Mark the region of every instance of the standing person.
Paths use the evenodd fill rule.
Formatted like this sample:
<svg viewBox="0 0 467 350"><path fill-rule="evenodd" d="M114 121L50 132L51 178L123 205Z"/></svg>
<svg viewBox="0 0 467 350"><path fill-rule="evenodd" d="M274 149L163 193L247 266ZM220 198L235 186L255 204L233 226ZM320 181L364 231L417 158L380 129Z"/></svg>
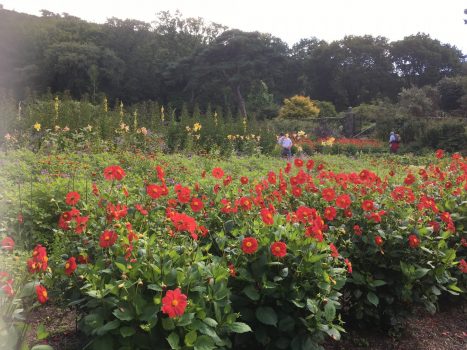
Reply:
<svg viewBox="0 0 467 350"><path fill-rule="evenodd" d="M391 130L389 139L390 151L392 153L397 153L398 147L399 149L399 144L397 140L397 137L394 131L392 131Z"/></svg>
<svg viewBox="0 0 467 350"><path fill-rule="evenodd" d="M284 133L280 133L280 136L278 140L278 144L282 147L282 157L287 157L285 158L290 159L292 155L291 152L292 145L292 140L286 135Z"/></svg>

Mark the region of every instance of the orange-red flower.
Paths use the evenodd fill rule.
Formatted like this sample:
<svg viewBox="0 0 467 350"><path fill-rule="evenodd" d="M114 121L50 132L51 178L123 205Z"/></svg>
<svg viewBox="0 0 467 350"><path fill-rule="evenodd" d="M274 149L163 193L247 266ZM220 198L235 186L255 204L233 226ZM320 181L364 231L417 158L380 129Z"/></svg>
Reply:
<svg viewBox="0 0 467 350"><path fill-rule="evenodd" d="M302 167L304 163L302 159L298 158L295 158L294 160L294 164L295 166L300 168L301 167Z"/></svg>
<svg viewBox="0 0 467 350"><path fill-rule="evenodd" d="M347 209L351 204L351 199L349 195L347 194L342 194L336 198L336 206L343 209Z"/></svg>
<svg viewBox="0 0 467 350"><path fill-rule="evenodd" d="M190 206L193 211L193 212L197 212L201 211L204 207L204 205L201 199L199 198L192 198L190 204Z"/></svg>
<svg viewBox="0 0 467 350"><path fill-rule="evenodd" d="M162 299L162 309L161 307L162 312L166 314L171 318L183 315L185 311L187 304L187 296L181 292L180 288L173 290L168 290L165 295Z"/></svg>
<svg viewBox="0 0 467 350"><path fill-rule="evenodd" d="M240 178L240 182L245 185L246 183L247 185L249 181L248 177L243 176Z"/></svg>
<svg viewBox="0 0 467 350"><path fill-rule="evenodd" d="M217 167L213 169L212 172L213 177L217 179L221 179L224 175L224 172L222 168L218 167Z"/></svg>
<svg viewBox="0 0 467 350"><path fill-rule="evenodd" d="M116 233L113 231L106 230L101 234L99 242L100 247L105 248L107 248L113 245L116 241L118 237L117 233Z"/></svg>
<svg viewBox="0 0 467 350"><path fill-rule="evenodd" d="M363 210L365 211L369 211L374 210L374 202L371 200L364 200L361 205Z"/></svg>
<svg viewBox="0 0 467 350"><path fill-rule="evenodd" d="M311 170L314 166L314 161L311 159L309 159L306 164L306 168L309 170Z"/></svg>
<svg viewBox="0 0 467 350"><path fill-rule="evenodd" d="M76 270L77 266L75 257L71 257L66 261L65 266L65 274L69 276Z"/></svg>
<svg viewBox="0 0 467 350"><path fill-rule="evenodd" d="M409 246L412 248L417 248L420 244L420 240L416 235L412 234L410 236L409 234L408 240Z"/></svg>
<svg viewBox="0 0 467 350"><path fill-rule="evenodd" d="M119 166L115 165L111 165L113 166L109 166L104 169L104 178L107 180L117 180L119 181L123 179L126 175L125 171Z"/></svg>
<svg viewBox="0 0 467 350"><path fill-rule="evenodd" d="M1 244L2 249L6 251L11 251L14 249L15 243L13 239L11 237L7 236L2 239Z"/></svg>
<svg viewBox="0 0 467 350"><path fill-rule="evenodd" d="M260 212L262 219L263 222L267 225L272 225L274 222L273 214L270 209L264 208L260 210Z"/></svg>
<svg viewBox="0 0 467 350"><path fill-rule="evenodd" d="M467 273L467 262L463 259L461 259L458 266L459 270L463 273Z"/></svg>
<svg viewBox="0 0 467 350"><path fill-rule="evenodd" d="M374 241L377 246L381 246L383 244L383 240L382 237L378 236L375 236Z"/></svg>
<svg viewBox="0 0 467 350"><path fill-rule="evenodd" d="M337 258L339 255L338 251L334 244L332 243L331 242L329 246L331 251L331 256L335 258Z"/></svg>
<svg viewBox="0 0 467 350"><path fill-rule="evenodd" d="M77 192L69 192L66 196L66 197L65 201L67 205L73 206L77 204L80 198L80 194Z"/></svg>
<svg viewBox="0 0 467 350"><path fill-rule="evenodd" d="M330 188L326 188L322 190L321 194L324 200L329 202L334 200L336 194L335 193L334 189Z"/></svg>
<svg viewBox="0 0 467 350"><path fill-rule="evenodd" d="M35 288L38 301L42 304L44 304L47 302L48 298L48 293L45 287L41 285L37 285Z"/></svg>
<svg viewBox="0 0 467 350"><path fill-rule="evenodd" d="M337 213L335 208L330 206L330 207L325 208L324 213L324 219L325 217L328 221L332 221L335 218Z"/></svg>
<svg viewBox="0 0 467 350"><path fill-rule="evenodd" d="M442 149L438 149L435 153L436 158L440 159L444 157L444 151Z"/></svg>
<svg viewBox="0 0 467 350"><path fill-rule="evenodd" d="M349 260L349 259L346 258L344 261L345 265L346 263L348 273L352 274L353 270L352 268L352 264Z"/></svg>
<svg viewBox="0 0 467 350"><path fill-rule="evenodd" d="M272 242L270 249L272 254L277 257L280 258L284 257L287 253L287 247L286 243L282 242L274 242L273 244Z"/></svg>
<svg viewBox="0 0 467 350"><path fill-rule="evenodd" d="M242 240L242 251L246 254L253 254L257 251L258 247L258 243L256 239L253 237L247 237Z"/></svg>

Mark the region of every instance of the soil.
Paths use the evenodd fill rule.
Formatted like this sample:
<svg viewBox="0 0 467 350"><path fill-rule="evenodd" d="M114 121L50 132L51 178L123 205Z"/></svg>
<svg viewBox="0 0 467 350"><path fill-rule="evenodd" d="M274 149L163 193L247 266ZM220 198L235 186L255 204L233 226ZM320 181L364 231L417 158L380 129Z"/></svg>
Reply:
<svg viewBox="0 0 467 350"><path fill-rule="evenodd" d="M326 350L355 350L360 349L383 350L467 350L467 300L458 300L444 301L438 313L432 315L421 309L417 310L407 321L403 332L400 337L396 338L391 337L384 333L375 331L349 330L339 342L330 340L323 345ZM76 323L77 315L75 310L48 305L37 309L30 315L29 320L30 328L27 336L29 345L48 344L56 350L77 350L83 347L81 335L76 331ZM37 329L40 324L44 325L49 334L47 339L38 341L36 337Z"/></svg>

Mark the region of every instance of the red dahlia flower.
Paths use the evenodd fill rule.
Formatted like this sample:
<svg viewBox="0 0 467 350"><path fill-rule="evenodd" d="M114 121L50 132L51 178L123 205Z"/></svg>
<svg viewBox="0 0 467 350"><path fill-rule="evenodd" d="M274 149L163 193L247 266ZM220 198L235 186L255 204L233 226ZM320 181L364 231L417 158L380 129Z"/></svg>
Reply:
<svg viewBox="0 0 467 350"><path fill-rule="evenodd" d="M342 194L336 198L336 206L343 209L347 209L351 204L351 199L349 195L347 194Z"/></svg>
<svg viewBox="0 0 467 350"><path fill-rule="evenodd" d="M80 198L80 194L77 192L69 192L66 196L66 197L65 201L67 205L73 206L77 204Z"/></svg>
<svg viewBox="0 0 467 350"><path fill-rule="evenodd" d="M267 225L272 225L274 222L273 214L269 209L263 208L260 212L263 222Z"/></svg>
<svg viewBox="0 0 467 350"><path fill-rule="evenodd" d="M242 251L246 254L253 254L257 251L258 247L258 243L256 239L252 237L247 237L243 239L242 244Z"/></svg>
<svg viewBox="0 0 467 350"><path fill-rule="evenodd" d="M119 166L115 165L113 165L104 169L104 178L107 180L115 180L119 181L123 179L126 175L125 171Z"/></svg>
<svg viewBox="0 0 467 350"><path fill-rule="evenodd" d="M66 261L65 266L65 274L69 276L76 270L77 266L75 257L71 257Z"/></svg>
<svg viewBox="0 0 467 350"><path fill-rule="evenodd" d="M117 233L113 232L115 231L111 231L105 230L100 237L99 243L100 247L105 248L107 248L113 245L116 241L118 237Z"/></svg>
<svg viewBox="0 0 467 350"><path fill-rule="evenodd" d="M435 153L436 158L440 159L444 157L444 151L442 149L438 149Z"/></svg>
<svg viewBox="0 0 467 350"><path fill-rule="evenodd" d="M420 244L420 240L416 235L412 234L413 235L409 235L408 239L409 245L411 248L417 248Z"/></svg>
<svg viewBox="0 0 467 350"><path fill-rule="evenodd" d="M217 167L213 169L212 172L213 177L217 179L221 179L224 175L224 172L222 168L218 167Z"/></svg>
<svg viewBox="0 0 467 350"><path fill-rule="evenodd" d="M47 291L45 287L41 285L38 285L35 287L38 301L42 304L44 304L46 303L48 299L48 295Z"/></svg>
<svg viewBox="0 0 467 350"><path fill-rule="evenodd" d="M378 236L377 235L374 239L374 241L377 246L381 246L383 244L383 240L382 237Z"/></svg>
<svg viewBox="0 0 467 350"><path fill-rule="evenodd" d="M284 257L287 253L287 247L286 243L282 242L273 242L270 248L272 254L277 257L280 258Z"/></svg>
<svg viewBox="0 0 467 350"><path fill-rule="evenodd" d="M162 312L166 314L171 318L182 315L185 311L187 304L187 296L181 292L180 288L173 290L167 290L166 294L162 300Z"/></svg>
<svg viewBox="0 0 467 350"><path fill-rule="evenodd" d="M330 188L324 188L321 193L324 200L329 202L334 200L336 194L335 193L334 189Z"/></svg>
<svg viewBox="0 0 467 350"><path fill-rule="evenodd" d="M9 251L13 251L15 244L14 240L10 237L8 236L4 238L3 238L1 242L1 246L3 250Z"/></svg>

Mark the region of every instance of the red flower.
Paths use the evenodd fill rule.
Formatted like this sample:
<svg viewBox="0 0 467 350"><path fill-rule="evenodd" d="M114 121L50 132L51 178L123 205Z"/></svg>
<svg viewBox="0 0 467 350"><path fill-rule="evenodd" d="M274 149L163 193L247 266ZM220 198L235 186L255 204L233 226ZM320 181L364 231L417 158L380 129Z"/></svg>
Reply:
<svg viewBox="0 0 467 350"><path fill-rule="evenodd" d="M374 202L371 200L364 200L361 205L363 210L365 211L369 211L374 210Z"/></svg>
<svg viewBox="0 0 467 350"><path fill-rule="evenodd" d="M1 246L3 250L9 251L13 251L15 244L14 240L10 237L6 236L8 237L3 238L1 242Z"/></svg>
<svg viewBox="0 0 467 350"><path fill-rule="evenodd" d="M201 211L204 207L204 205L201 199L199 198L192 198L190 205L190 206L193 211L193 212L197 212Z"/></svg>
<svg viewBox="0 0 467 350"><path fill-rule="evenodd" d="M67 205L73 206L77 204L80 198L80 197L79 193L75 192L70 192L66 195L66 199L65 201Z"/></svg>
<svg viewBox="0 0 467 350"><path fill-rule="evenodd" d="M346 209L350 206L351 202L351 199L349 195L347 194L342 194L336 198L336 206L340 207L338 208Z"/></svg>
<svg viewBox="0 0 467 350"><path fill-rule="evenodd" d="M413 235L409 235L408 239L409 245L411 248L416 248L420 245L420 241L418 237L416 235L412 234Z"/></svg>
<svg viewBox="0 0 467 350"><path fill-rule="evenodd" d="M212 172L213 177L217 179L221 179L224 175L224 172L222 168L218 167L217 167L213 169Z"/></svg>
<svg viewBox="0 0 467 350"><path fill-rule="evenodd" d="M334 189L330 188L326 188L322 190L321 194L324 200L329 202L334 200L336 194L335 193Z"/></svg>
<svg viewBox="0 0 467 350"><path fill-rule="evenodd" d="M258 243L256 239L252 237L247 237L243 239L242 244L242 251L246 254L253 254L257 251L258 247Z"/></svg>
<svg viewBox="0 0 467 350"><path fill-rule="evenodd" d="M326 207L324 211L324 216L328 221L332 221L336 216L336 209L333 207Z"/></svg>
<svg viewBox="0 0 467 350"><path fill-rule="evenodd" d="M337 258L339 255L338 251L334 244L332 243L331 242L329 246L331 251L331 256L335 258Z"/></svg>
<svg viewBox="0 0 467 350"><path fill-rule="evenodd" d="M353 230L354 228L354 234L358 236L361 236L363 232L362 228L358 225L354 225Z"/></svg>
<svg viewBox="0 0 467 350"><path fill-rule="evenodd" d="M187 304L187 296L181 292L180 288L173 290L167 290L166 294L162 300L162 312L166 314L171 318L183 315L185 311Z"/></svg>
<svg viewBox="0 0 467 350"><path fill-rule="evenodd" d="M274 242L273 244L272 242L270 249L272 254L277 257L280 258L284 257L287 253L287 247L286 243L282 242Z"/></svg>
<svg viewBox="0 0 467 350"><path fill-rule="evenodd" d="M115 231L110 231L106 230L101 234L99 242L100 247L105 248L107 248L113 245L116 241L118 237L117 233L113 232Z"/></svg>
<svg viewBox="0 0 467 350"><path fill-rule="evenodd" d="M410 173L409 173L404 180L404 184L409 185L413 184L415 181L416 180L414 175Z"/></svg>
<svg viewBox="0 0 467 350"><path fill-rule="evenodd" d="M35 287L38 301L42 304L44 304L46 303L48 299L48 295L47 291L45 287L41 285L38 285Z"/></svg>
<svg viewBox="0 0 467 350"><path fill-rule="evenodd" d="M467 273L467 262L463 259L461 259L458 266L459 270L463 273Z"/></svg>
<svg viewBox="0 0 467 350"><path fill-rule="evenodd" d="M242 209L246 211L250 210L252 206L252 201L247 197L242 197L239 202Z"/></svg>
<svg viewBox="0 0 467 350"><path fill-rule="evenodd" d="M439 159L443 158L444 156L444 151L442 149L438 149L435 153L436 158Z"/></svg>
<svg viewBox="0 0 467 350"><path fill-rule="evenodd" d="M260 212L263 222L267 225L272 225L274 222L273 214L269 209L263 208Z"/></svg>
<svg viewBox="0 0 467 350"><path fill-rule="evenodd" d="M375 236L374 241L377 246L381 246L383 244L383 240L382 237L378 236Z"/></svg>
<svg viewBox="0 0 467 350"><path fill-rule="evenodd" d="M249 180L247 177L243 176L240 178L240 182L245 185L246 184L248 184Z"/></svg>
<svg viewBox="0 0 467 350"><path fill-rule="evenodd" d="M104 178L107 180L116 180L120 181L121 180L126 176L125 172L120 166L114 165L112 166L110 166L104 169Z"/></svg>
<svg viewBox="0 0 467 350"><path fill-rule="evenodd" d="M314 167L314 161L311 159L310 158L307 162L306 167L309 171L310 170Z"/></svg>
<svg viewBox="0 0 467 350"><path fill-rule="evenodd" d="M293 188L292 186L292 191L291 191L293 196L297 198L299 198L300 197L302 193L302 189L298 186L294 186Z"/></svg>
<svg viewBox="0 0 467 350"><path fill-rule="evenodd" d="M234 265L231 263L228 264L229 272L230 276L232 277L236 277L237 273L237 272Z"/></svg>
<svg viewBox="0 0 467 350"><path fill-rule="evenodd" d="M302 159L298 158L295 158L294 160L294 164L295 166L300 168L301 167L302 167L304 163Z"/></svg>
<svg viewBox="0 0 467 350"><path fill-rule="evenodd" d="M346 263L348 273L352 274L353 270L352 267L352 263L346 258L344 261L345 265Z"/></svg>
<svg viewBox="0 0 467 350"><path fill-rule="evenodd" d="M273 171L270 171L268 174L268 182L271 184L276 184L277 180L276 175Z"/></svg>
<svg viewBox="0 0 467 350"><path fill-rule="evenodd" d="M72 257L68 259L65 264L65 274L69 276L76 270L77 266L75 257Z"/></svg>

